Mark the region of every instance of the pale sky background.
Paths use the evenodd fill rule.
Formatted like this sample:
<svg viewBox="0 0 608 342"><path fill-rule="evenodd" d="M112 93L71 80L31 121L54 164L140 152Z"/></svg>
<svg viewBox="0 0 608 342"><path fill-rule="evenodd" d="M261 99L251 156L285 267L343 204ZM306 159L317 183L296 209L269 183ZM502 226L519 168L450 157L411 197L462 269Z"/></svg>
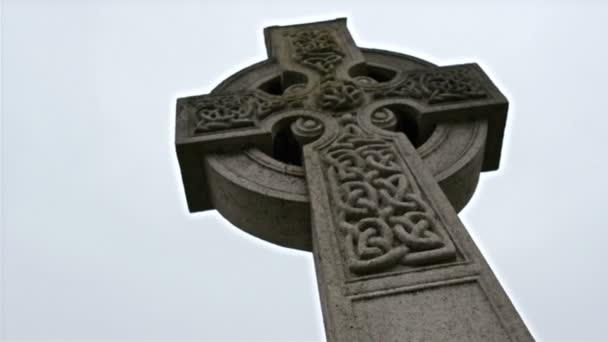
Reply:
<svg viewBox="0 0 608 342"><path fill-rule="evenodd" d="M542 2L438 1L407 3L400 1L269 1L255 5L253 1L12 1L3 1L1 34L2 166L1 336L6 340L103 341L192 340L205 341L322 341L324 336L311 254L273 246L235 229L216 212L188 214L173 147L174 103L177 96L206 93L229 74L265 58L262 27L348 16L350 30L359 46L389 49L417 56L441 65L477 61L507 95L511 103L501 170L483 175L474 199L460 215L538 341L608 341L608 233L605 224L608 159L604 150L608 120L606 105L608 85L608 3L599 1Z"/></svg>

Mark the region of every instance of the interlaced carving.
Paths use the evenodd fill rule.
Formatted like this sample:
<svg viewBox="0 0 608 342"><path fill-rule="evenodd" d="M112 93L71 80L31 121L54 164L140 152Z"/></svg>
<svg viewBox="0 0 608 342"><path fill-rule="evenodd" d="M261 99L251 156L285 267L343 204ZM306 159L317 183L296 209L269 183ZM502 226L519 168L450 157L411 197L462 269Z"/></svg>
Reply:
<svg viewBox="0 0 608 342"><path fill-rule="evenodd" d="M318 71L323 74L329 74L335 69L337 65L341 63L344 55L336 41L329 30L306 30L287 34L290 38L293 50L292 59L297 62Z"/></svg>
<svg viewBox="0 0 608 342"><path fill-rule="evenodd" d="M334 213L336 221L344 236L344 251L350 271L361 275L383 271L403 266L423 265L444 262L456 258L455 249L440 221L436 217L434 211L426 201L407 167L390 141L363 132L352 114L344 114L340 120L341 131L338 137L322 154L332 199L335 205Z"/></svg>
<svg viewBox="0 0 608 342"><path fill-rule="evenodd" d="M220 130L231 129L253 126L256 120L260 120L277 111L289 108L294 108L301 107L304 96L280 98L282 97L270 98L262 95L256 92L252 92L244 94L214 95L200 97L192 101L189 105L194 107L195 115L194 134L198 134Z"/></svg>
<svg viewBox="0 0 608 342"><path fill-rule="evenodd" d="M358 86L353 81L336 78L335 69L343 61L344 53L329 30L303 30L285 34L290 37L293 60L301 64L311 67L316 70L321 74L321 81L317 98L317 105L322 109L337 112L353 109L362 105L365 99L364 94Z"/></svg>
<svg viewBox="0 0 608 342"><path fill-rule="evenodd" d="M475 70L469 67L460 67L456 68L439 70L434 69L430 70L422 70L408 73L404 75L402 80L396 85L388 88L382 88L378 90L371 90L375 98L395 97L404 98L410 98L426 102L428 104L436 104L450 102L483 98L488 97L488 93L483 86L478 74Z"/></svg>
<svg viewBox="0 0 608 342"><path fill-rule="evenodd" d="M320 87L320 93L318 99L318 105L325 110L330 110L335 112L357 108L364 102L364 95L360 88L352 82L338 79L332 76L324 78Z"/></svg>

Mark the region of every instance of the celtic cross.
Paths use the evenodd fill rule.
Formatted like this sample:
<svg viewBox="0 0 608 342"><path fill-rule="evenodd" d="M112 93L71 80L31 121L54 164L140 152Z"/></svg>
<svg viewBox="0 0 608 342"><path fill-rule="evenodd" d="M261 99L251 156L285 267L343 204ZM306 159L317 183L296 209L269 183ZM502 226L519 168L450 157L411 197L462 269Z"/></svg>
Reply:
<svg viewBox="0 0 608 342"><path fill-rule="evenodd" d="M532 337L456 214L474 193L480 171L498 168L508 102L477 63L440 67L412 57L386 51L357 48L343 19L264 29L269 59L232 75L210 94L177 99L176 147L189 207L192 212L214 208L243 230L276 244L313 251L328 341L532 341Z"/></svg>

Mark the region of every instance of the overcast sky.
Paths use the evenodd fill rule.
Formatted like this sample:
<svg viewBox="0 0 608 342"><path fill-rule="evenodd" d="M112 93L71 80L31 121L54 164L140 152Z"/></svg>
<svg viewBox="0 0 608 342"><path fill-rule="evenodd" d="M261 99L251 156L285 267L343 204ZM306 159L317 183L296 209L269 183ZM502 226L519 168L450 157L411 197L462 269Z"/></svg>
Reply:
<svg viewBox="0 0 608 342"><path fill-rule="evenodd" d="M74 340L322 341L324 336L311 254L274 246L241 232L214 211L190 215L187 211L173 145L174 103L177 96L207 93L225 77L265 57L262 27L347 17L350 30L359 46L388 49L414 55L441 65L477 61L506 94L511 104L500 171L482 176L477 193L461 217L538 341L608 341L608 295L606 201L608 162L604 148L608 118L605 107L608 87L608 4L597 1L546 2L524 1L501 5L480 1L434 1L409 4L399 1L302 1L288 5L286 1L267 1L257 6L251 1L10 1L2 3L2 70L2 256L2 336L7 340Z"/></svg>

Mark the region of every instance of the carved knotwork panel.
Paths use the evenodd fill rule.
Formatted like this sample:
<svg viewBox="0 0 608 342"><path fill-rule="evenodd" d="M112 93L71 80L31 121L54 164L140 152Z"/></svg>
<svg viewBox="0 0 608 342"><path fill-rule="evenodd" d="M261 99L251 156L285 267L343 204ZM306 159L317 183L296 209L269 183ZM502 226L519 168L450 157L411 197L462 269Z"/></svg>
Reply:
<svg viewBox="0 0 608 342"><path fill-rule="evenodd" d="M401 78L396 85L374 89L370 88L373 98L409 98L418 100L430 105L443 103L488 98L489 94L482 84L478 71L469 66L461 66L456 68L451 68L424 70L406 73Z"/></svg>
<svg viewBox="0 0 608 342"><path fill-rule="evenodd" d="M213 95L206 95L188 99L183 103L180 111L190 113L191 130L191 135L203 134L218 131L248 127L255 126L257 122L278 111L293 108L298 108L303 106L306 95L288 96L268 96L256 91L239 94Z"/></svg>
<svg viewBox="0 0 608 342"><path fill-rule="evenodd" d="M344 54L332 34L332 30L322 29L317 30L303 30L285 34L290 40L293 52L291 57L296 62L313 69L323 74L327 74L333 72L336 67L343 61Z"/></svg>
<svg viewBox="0 0 608 342"><path fill-rule="evenodd" d="M350 271L358 275L363 275L388 271L405 267L420 266L447 262L456 259L456 250L445 229L434 210L424 197L406 163L390 140L364 132L358 125L354 116L349 113L340 118L340 132L337 139L328 147L321 152L331 199L334 204L332 214L339 229L346 263Z"/></svg>

